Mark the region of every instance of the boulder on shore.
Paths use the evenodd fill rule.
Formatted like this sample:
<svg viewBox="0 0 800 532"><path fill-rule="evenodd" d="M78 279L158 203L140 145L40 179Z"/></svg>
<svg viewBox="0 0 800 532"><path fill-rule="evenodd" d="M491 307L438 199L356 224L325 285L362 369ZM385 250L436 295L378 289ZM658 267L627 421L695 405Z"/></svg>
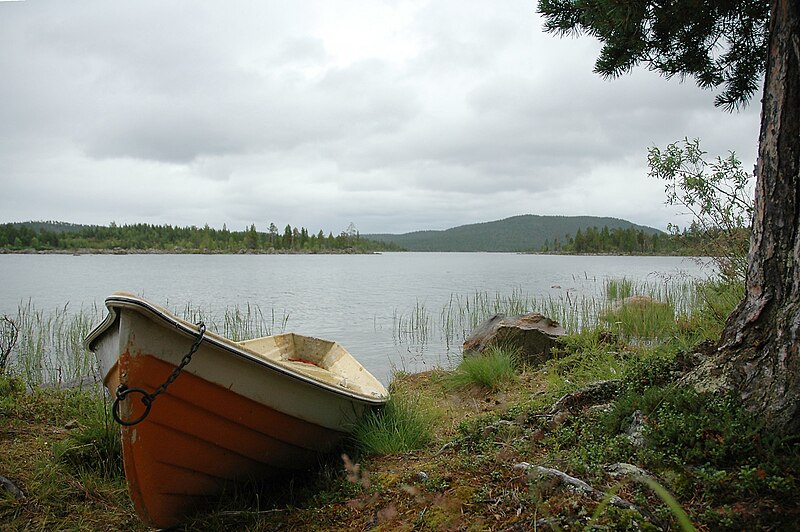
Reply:
<svg viewBox="0 0 800 532"><path fill-rule="evenodd" d="M476 328L463 344L463 350L465 354L482 352L491 347L518 349L525 362L537 366L542 364L550 358L550 353L558 338L566 335L566 330L556 322L537 312L509 317L502 314L495 315Z"/></svg>

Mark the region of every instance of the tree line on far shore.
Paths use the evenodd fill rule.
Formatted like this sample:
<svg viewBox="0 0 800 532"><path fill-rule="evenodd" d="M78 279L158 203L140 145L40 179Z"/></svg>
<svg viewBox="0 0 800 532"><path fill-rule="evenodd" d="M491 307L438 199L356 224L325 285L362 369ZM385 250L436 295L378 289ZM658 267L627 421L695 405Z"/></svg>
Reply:
<svg viewBox="0 0 800 532"><path fill-rule="evenodd" d="M231 231L226 228L214 229L206 225L202 228L144 224L97 226L78 225L59 222L27 222L20 224L0 224L0 250L13 252L36 251L73 251L88 250L111 251L155 251L175 253L303 252L308 253L321 253L401 251L402 247L396 244L363 238L352 224L338 234L310 233L306 228L287 225L281 232L273 222L265 233L258 231L253 223L244 231ZM580 229L573 235L565 235L563 240L546 241L540 249L518 250L546 253L569 254L693 255L702 255L709 240L715 237L707 230L694 224L681 232L663 233L651 233L634 227L626 228L591 227Z"/></svg>
<svg viewBox="0 0 800 532"><path fill-rule="evenodd" d="M254 223L244 231L230 231L224 225L222 229L211 228L207 225L201 228L195 226L185 227L145 224L118 225L112 222L109 226L91 226L54 222L33 222L21 224L8 223L0 226L0 249L11 251L50 251L109 250L142 250L178 253L182 252L191 253L288 252L329 253L353 252L360 253L400 249L395 246L362 238L353 224L337 235L322 232L311 233L304 227L299 228L287 225L281 233L273 222L267 232L258 232Z"/></svg>
<svg viewBox="0 0 800 532"><path fill-rule="evenodd" d="M540 251L547 253L582 254L617 254L650 255L704 255L707 251L709 243L720 238L718 233L727 231L717 228L705 229L694 223L681 231L674 229L669 233L651 233L633 227L609 229L606 225L601 229L590 227L583 230L579 229L573 236L567 235L563 241L556 239L545 242ZM735 230L749 234L749 229L740 228Z"/></svg>

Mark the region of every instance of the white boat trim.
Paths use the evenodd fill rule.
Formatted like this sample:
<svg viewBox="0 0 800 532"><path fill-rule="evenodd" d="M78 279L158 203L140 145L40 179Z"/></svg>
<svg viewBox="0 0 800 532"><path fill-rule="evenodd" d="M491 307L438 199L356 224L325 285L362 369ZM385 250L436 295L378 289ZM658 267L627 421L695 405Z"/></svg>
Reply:
<svg viewBox="0 0 800 532"><path fill-rule="evenodd" d="M241 344L211 332L206 332L201 344L206 343L237 357L279 373L287 377L366 405L384 405L388 398L388 393L382 385L380 393L366 394L316 379L277 361L264 358ZM108 329L112 328L119 316L116 308L126 308L153 317L189 337L197 338L198 334L198 327L176 316L166 310L144 299L128 293L119 292L112 295L104 301L109 312L105 319L87 335L85 342L90 351L95 351L96 343ZM106 372L110 368L103 368Z"/></svg>

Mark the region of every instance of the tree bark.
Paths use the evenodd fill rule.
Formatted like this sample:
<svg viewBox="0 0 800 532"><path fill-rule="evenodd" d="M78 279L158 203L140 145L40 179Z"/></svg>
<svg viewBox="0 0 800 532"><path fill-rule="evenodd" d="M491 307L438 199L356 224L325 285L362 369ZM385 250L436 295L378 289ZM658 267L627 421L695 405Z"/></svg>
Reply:
<svg viewBox="0 0 800 532"><path fill-rule="evenodd" d="M800 2L796 0L772 0L770 18L770 37L763 97L752 238L750 244L745 298L728 318L720 343L716 371L741 397L748 409L763 416L769 428L787 434L800 434L800 364L798 351L800 338L800 174Z"/></svg>

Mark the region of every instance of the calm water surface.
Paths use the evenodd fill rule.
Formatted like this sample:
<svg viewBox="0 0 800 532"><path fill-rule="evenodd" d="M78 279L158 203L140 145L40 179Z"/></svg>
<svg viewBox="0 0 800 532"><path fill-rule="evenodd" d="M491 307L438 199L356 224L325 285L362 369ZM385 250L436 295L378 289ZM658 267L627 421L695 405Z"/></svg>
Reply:
<svg viewBox="0 0 800 532"><path fill-rule="evenodd" d="M665 275L703 277L708 273L692 258L662 257L559 256L494 253L386 253L375 255L0 255L3 285L0 289L0 314L15 315L19 304L31 301L37 309L46 311L69 304L72 310L100 305L114 291L124 290L140 295L180 313L187 305L214 314L223 314L226 308L256 304L268 319L274 311L277 325L287 316L287 331L338 340L384 383L393 369L419 370L428 365L445 363L458 353L460 345L448 345L442 339L431 337L422 345L404 340L397 334L398 320L407 319L422 305L436 321L452 297L469 298L480 292L508 296L514 293L539 298L598 294L603 282L608 279L659 280Z"/></svg>

